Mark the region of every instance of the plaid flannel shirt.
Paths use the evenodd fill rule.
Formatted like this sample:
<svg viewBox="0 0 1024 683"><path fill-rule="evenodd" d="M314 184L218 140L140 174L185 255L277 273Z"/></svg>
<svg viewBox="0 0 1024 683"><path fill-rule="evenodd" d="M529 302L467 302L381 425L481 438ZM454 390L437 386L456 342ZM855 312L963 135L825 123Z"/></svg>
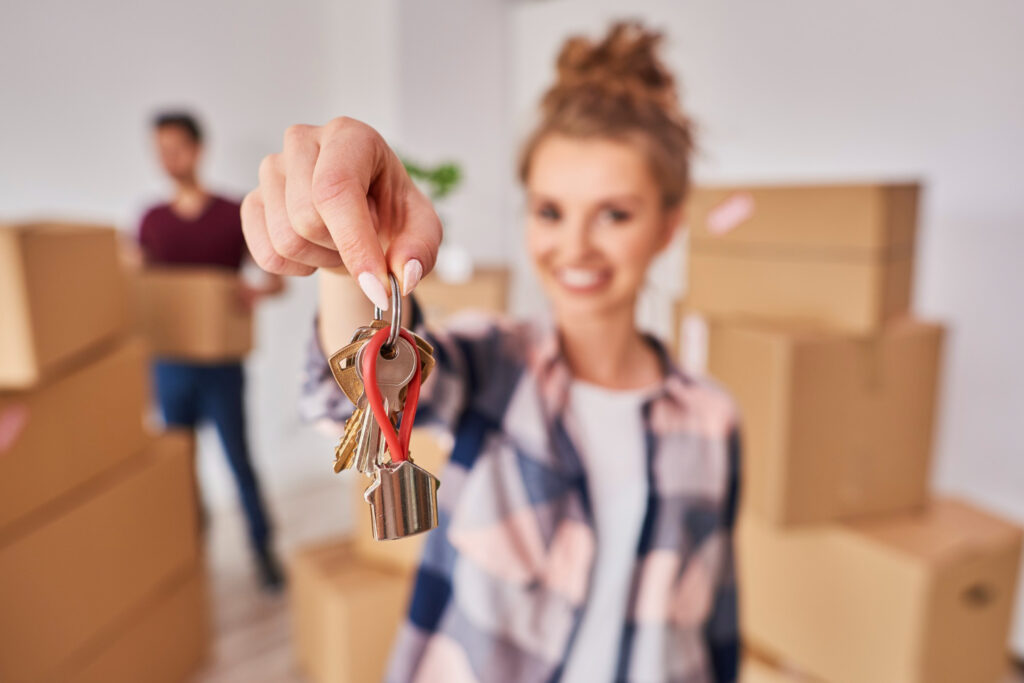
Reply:
<svg viewBox="0 0 1024 683"><path fill-rule="evenodd" d="M566 410L571 375L554 330L476 317L436 333L421 326L417 309L415 329L433 344L438 365L422 390L417 421L446 429L455 439L439 492L439 525L426 539L406 621L396 638L387 678L391 682L535 682L559 680L585 607L596 544L589 501L572 413ZM732 682L737 676L740 650L732 534L737 502L740 448L736 412L728 395L708 381L687 376L672 365L663 347L652 339L666 370L660 391L643 406L649 495L638 547L621 549L636 555L629 602L621 633L615 681ZM337 387L314 334L303 397L305 417L337 424L347 418L353 407Z"/></svg>

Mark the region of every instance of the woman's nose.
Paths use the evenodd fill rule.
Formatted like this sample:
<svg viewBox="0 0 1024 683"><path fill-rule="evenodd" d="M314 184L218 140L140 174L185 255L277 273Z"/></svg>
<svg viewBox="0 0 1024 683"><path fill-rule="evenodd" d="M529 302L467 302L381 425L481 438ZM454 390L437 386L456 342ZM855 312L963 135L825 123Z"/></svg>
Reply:
<svg viewBox="0 0 1024 683"><path fill-rule="evenodd" d="M591 240L591 232L590 227L587 221L580 218L566 219L562 233L562 238L560 246L565 256L579 256L588 253L592 247Z"/></svg>

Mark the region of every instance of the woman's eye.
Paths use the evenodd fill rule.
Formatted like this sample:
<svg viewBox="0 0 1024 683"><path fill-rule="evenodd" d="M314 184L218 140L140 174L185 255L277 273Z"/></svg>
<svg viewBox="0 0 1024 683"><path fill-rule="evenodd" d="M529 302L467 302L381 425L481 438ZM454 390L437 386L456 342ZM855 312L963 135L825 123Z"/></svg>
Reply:
<svg viewBox="0 0 1024 683"><path fill-rule="evenodd" d="M629 221L632 217L629 212L618 209L611 208L603 210L602 217L607 221L614 223L621 223Z"/></svg>
<svg viewBox="0 0 1024 683"><path fill-rule="evenodd" d="M555 207L548 205L540 207L537 211L537 215L543 220L549 222L557 222L561 217L559 212Z"/></svg>

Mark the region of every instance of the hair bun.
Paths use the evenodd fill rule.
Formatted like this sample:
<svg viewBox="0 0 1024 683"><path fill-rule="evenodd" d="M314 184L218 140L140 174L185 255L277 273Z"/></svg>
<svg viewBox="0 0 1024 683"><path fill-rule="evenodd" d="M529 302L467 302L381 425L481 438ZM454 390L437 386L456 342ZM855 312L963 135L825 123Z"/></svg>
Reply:
<svg viewBox="0 0 1024 683"><path fill-rule="evenodd" d="M567 99L576 95L581 89L589 91L594 95L648 101L670 110L678 109L677 95L673 76L663 65L657 55L657 48L662 39L662 33L649 30L635 22L619 22L614 24L604 38L597 42L581 37L573 37L566 41L557 60L558 80L544 98L543 107L550 112Z"/></svg>
<svg viewBox="0 0 1024 683"><path fill-rule="evenodd" d="M541 101L541 119L523 147L519 167L520 178L526 182L534 152L546 135L557 134L579 138L605 138L627 142L643 152L659 185L664 206L677 206L685 199L690 177L690 160L693 149L693 126L678 100L675 79L656 54L663 36L635 22L614 23L602 39L595 41L575 36L564 43L557 61L557 78Z"/></svg>

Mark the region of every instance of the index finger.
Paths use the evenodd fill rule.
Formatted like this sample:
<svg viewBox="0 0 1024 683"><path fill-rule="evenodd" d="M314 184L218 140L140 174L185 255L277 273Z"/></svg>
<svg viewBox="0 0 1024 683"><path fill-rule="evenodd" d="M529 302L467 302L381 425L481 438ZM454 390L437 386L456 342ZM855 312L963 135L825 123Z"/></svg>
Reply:
<svg viewBox="0 0 1024 683"><path fill-rule="evenodd" d="M349 119L336 119L325 126L320 145L320 153L313 172L312 199L331 236L346 267L373 303L384 310L388 307L387 270L383 252L368 204L367 195L372 184L381 175L384 142L371 127Z"/></svg>

